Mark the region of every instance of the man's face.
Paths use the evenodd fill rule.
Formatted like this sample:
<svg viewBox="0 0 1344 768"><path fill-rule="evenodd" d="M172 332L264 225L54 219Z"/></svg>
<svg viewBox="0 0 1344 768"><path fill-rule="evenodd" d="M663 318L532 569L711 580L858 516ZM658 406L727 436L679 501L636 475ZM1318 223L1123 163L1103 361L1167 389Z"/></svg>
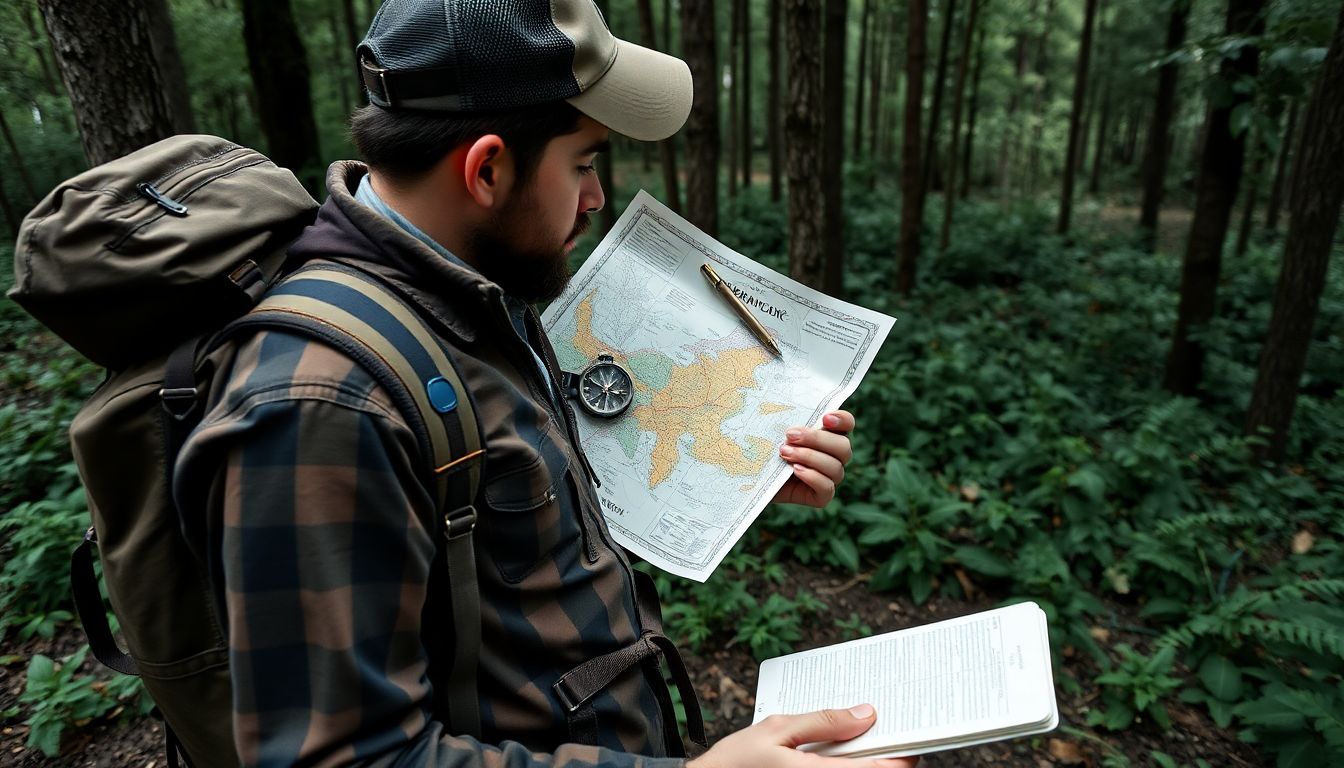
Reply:
<svg viewBox="0 0 1344 768"><path fill-rule="evenodd" d="M587 117L581 115L577 131L552 139L546 146L536 169L523 187L512 189L499 211L472 238L472 250L483 274L500 285L511 295L528 302L550 301L561 293L569 281L568 258L577 238L589 225L589 212L599 210L605 202L603 192L593 165L597 154L607 148L608 129Z"/></svg>

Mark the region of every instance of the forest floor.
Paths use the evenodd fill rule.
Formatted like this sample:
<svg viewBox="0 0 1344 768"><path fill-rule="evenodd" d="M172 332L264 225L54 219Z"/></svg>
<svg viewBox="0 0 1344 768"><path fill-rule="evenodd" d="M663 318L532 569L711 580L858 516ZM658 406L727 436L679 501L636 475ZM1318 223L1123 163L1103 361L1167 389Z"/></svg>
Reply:
<svg viewBox="0 0 1344 768"><path fill-rule="evenodd" d="M1213 766L1252 766L1264 764L1254 748L1237 740L1234 733L1216 728L1202 708L1174 701L1169 706L1173 726L1165 731L1143 720L1116 734L1087 727L1086 716L1100 694L1092 682L1098 672L1094 661L1084 653L1064 647L1062 668L1055 671L1062 726L1051 734L931 755L922 764L928 766L1071 766L1154 765L1153 751L1162 752L1184 767L1200 759ZM804 588L828 604L830 612L803 623L804 638L795 649L804 650L845 640L835 621L856 614L875 634L992 608L998 599L976 592L974 600L950 600L936 596L923 606L915 606L908 598L872 593L862 579L821 568L791 564L784 584L749 584L753 594L776 590L791 595ZM128 722L107 721L90 723L68 735L62 757L53 760L23 746L28 730L19 724L4 728L0 738L0 762L18 768L49 765L153 768L164 765L162 733L156 721L148 717ZM758 665L745 646L729 646L701 654L683 652L706 712L711 743L751 722ZM73 652L84 639L78 626L67 626L54 640L0 648L0 655L14 654L0 670L0 710L13 706L23 687L26 658L40 652L57 657ZM1129 607L1113 604L1113 618L1090 629L1105 647L1124 642L1142 649L1152 637L1127 630ZM85 671L92 671L98 662L88 659Z"/></svg>

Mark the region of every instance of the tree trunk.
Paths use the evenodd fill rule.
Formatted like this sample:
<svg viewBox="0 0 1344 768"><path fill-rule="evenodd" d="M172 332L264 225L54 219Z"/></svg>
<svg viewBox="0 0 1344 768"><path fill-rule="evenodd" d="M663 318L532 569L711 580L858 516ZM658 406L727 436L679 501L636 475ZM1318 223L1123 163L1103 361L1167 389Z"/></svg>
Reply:
<svg viewBox="0 0 1344 768"><path fill-rule="evenodd" d="M844 251L843 183L845 66L846 50L846 0L825 0L823 69L822 76L823 137L821 174L824 212L823 220L825 248L825 259L823 292L838 297L843 296Z"/></svg>
<svg viewBox="0 0 1344 768"><path fill-rule="evenodd" d="M952 130L948 145L947 178L944 187L944 214L939 245L940 252L946 251L950 241L950 234L957 190L957 175L959 164L960 132L964 92L972 53L972 47L979 8L979 0L971 0L962 38L961 54L958 60L956 79L953 95Z"/></svg>
<svg viewBox="0 0 1344 768"><path fill-rule="evenodd" d="M713 0L681 0L682 57L691 69L694 89L693 104L683 132L687 149L687 185L686 218L713 238L718 234L718 172L720 163L719 110L719 80Z"/></svg>
<svg viewBox="0 0 1344 768"><path fill-rule="evenodd" d="M784 122L788 192L790 277L818 290L824 286L825 210L821 162L823 106L821 100L821 0L784 0L785 49L788 59L788 94Z"/></svg>
<svg viewBox="0 0 1344 768"><path fill-rule="evenodd" d="M898 107L896 100L892 99L881 112L879 132L880 156L884 164L890 167L895 166L896 156L896 132L894 128L897 119ZM895 79L900 69L901 52L898 33L899 21L897 14L891 16L890 28L886 34L886 61L882 72L891 74ZM884 73L884 83L887 77Z"/></svg>
<svg viewBox="0 0 1344 768"><path fill-rule="evenodd" d="M1014 61L1014 77L1006 110L1004 139L1000 149L997 185L1001 191L1007 188L1012 171L1018 170L1016 162L1018 158L1022 136L1021 120L1017 118L1022 92L1022 84L1029 67L1029 53L1026 31L1020 29L1016 34ZM1038 0L1031 0L1031 6L1027 17L1034 17Z"/></svg>
<svg viewBox="0 0 1344 768"><path fill-rule="evenodd" d="M1241 197L1243 198L1243 203L1236 241L1233 250L1233 255L1237 257L1244 256L1247 251L1252 228L1254 211L1262 178L1265 155L1262 138L1258 131L1250 143L1251 165L1243 180Z"/></svg>
<svg viewBox="0 0 1344 768"><path fill-rule="evenodd" d="M870 20L872 8L872 0L864 0L862 13L858 57L858 71L856 80L854 117L853 122L852 155L856 160L862 152L862 131L864 114L867 59L869 49L870 27Z"/></svg>
<svg viewBox="0 0 1344 768"><path fill-rule="evenodd" d="M982 69L984 56L985 24L979 25L977 36L976 55L972 78L972 86L966 135L963 150L963 165L961 176L960 198L965 199L969 197L973 168L973 149L979 101Z"/></svg>
<svg viewBox="0 0 1344 768"><path fill-rule="evenodd" d="M166 0L151 0L145 4L151 39L164 83L165 93L175 132L181 134L197 133L184 66L177 42L172 20Z"/></svg>
<svg viewBox="0 0 1344 768"><path fill-rule="evenodd" d="M364 0L365 15L369 22L364 25L365 30L371 25L372 20L376 15L380 4L380 0ZM362 79L358 82L362 82Z"/></svg>
<svg viewBox="0 0 1344 768"><path fill-rule="evenodd" d="M38 62L44 87L51 96L61 96L60 91L48 56L41 43L43 37L34 18L35 5L29 0L22 0L24 6L20 13L29 34L29 43Z"/></svg>
<svg viewBox="0 0 1344 768"><path fill-rule="evenodd" d="M596 163L599 178L599 182L605 191L605 195L609 202L602 207L598 214L598 222L600 234L604 235L614 227L616 220L616 189L614 181L614 168L615 142L611 141L607 151L598 156ZM599 11L609 25L611 22L609 0L596 0Z"/></svg>
<svg viewBox="0 0 1344 768"><path fill-rule="evenodd" d="M363 76L356 53L362 34L361 26L357 20L353 0L342 0L344 20L344 26L346 33L346 46L343 52L336 59L337 63L344 66L353 75L343 75L338 82L343 95L347 93L351 85L355 86L356 97L354 102L361 106L365 103L364 90L362 86ZM346 76L353 76L351 83L346 83Z"/></svg>
<svg viewBox="0 0 1344 768"><path fill-rule="evenodd" d="M738 143L740 120L739 102L740 90L738 80L740 72L738 66L740 46L740 20L745 0L731 0L730 13L730 30L728 48L728 59L726 68L728 83L728 118L726 138L727 192L731 199L737 196Z"/></svg>
<svg viewBox="0 0 1344 768"><path fill-rule="evenodd" d="M781 133L782 112L780 102L782 79L780 70L781 62L781 8L782 0L769 0L768 54L767 119L767 134L770 176L770 200L777 202L782 199L783 159L783 143Z"/></svg>
<svg viewBox="0 0 1344 768"><path fill-rule="evenodd" d="M947 56L951 41L951 32L955 19L957 0L946 1L939 53L933 81L933 92L924 150L922 183L925 194L929 191L933 173L937 164L938 143L937 136L941 114L944 85L946 78Z"/></svg>
<svg viewBox="0 0 1344 768"><path fill-rule="evenodd" d="M1087 0L1076 72L1068 142L1066 151L1059 217L1056 232L1062 236L1068 233L1071 221L1073 190L1079 153L1080 135L1080 122L1086 99L1086 92L1097 0Z"/></svg>
<svg viewBox="0 0 1344 768"><path fill-rule="evenodd" d="M882 110L882 86L884 79L884 71L892 71L887 67L885 53L894 48L894 35L879 34L879 29L874 18L874 28L870 45L873 51L869 87L869 155L873 158L878 158L882 136L881 130ZM870 180L875 183L877 177L873 176Z"/></svg>
<svg viewBox="0 0 1344 768"><path fill-rule="evenodd" d="M12 239L17 235L21 220L8 197L4 192L3 185L0 185L0 212L3 216L8 229L8 236Z"/></svg>
<svg viewBox="0 0 1344 768"><path fill-rule="evenodd" d="M927 11L926 0L908 0L908 26L906 60L906 93L904 115L901 176L902 206L900 233L899 262L896 283L896 290L903 295L910 295L916 283L923 215L923 175L921 167L921 113L926 56L926 41Z"/></svg>
<svg viewBox="0 0 1344 768"><path fill-rule="evenodd" d="M1270 441L1260 452L1276 462L1283 458L1299 385L1326 276L1332 242L1344 200L1344 108L1344 10L1342 10L1319 79L1305 115L1303 135L1294 164L1290 204L1291 216L1274 304L1248 412L1246 433L1254 435L1266 429Z"/></svg>
<svg viewBox="0 0 1344 768"><path fill-rule="evenodd" d="M1298 101L1293 101L1289 108L1287 125L1280 137L1280 144L1274 177L1267 206L1265 230L1270 233L1277 231L1278 220L1281 205L1283 184L1290 148L1295 139L1298 110Z"/></svg>
<svg viewBox="0 0 1344 768"><path fill-rule="evenodd" d="M1245 147L1245 133L1233 135L1230 118L1238 106L1250 103L1251 94L1238 92L1230 86L1233 82L1254 80L1258 72L1258 47L1247 45L1221 61L1220 74L1231 96L1226 102L1212 104L1207 117L1207 132L1196 189L1196 204L1183 266L1178 317L1167 362L1164 386L1177 394L1194 396L1202 380L1205 351L1202 343L1190 335L1207 324L1214 314L1222 253L1232 208L1241 178ZM1231 36L1258 35L1263 26L1261 12L1264 0L1228 0L1227 33Z"/></svg>
<svg viewBox="0 0 1344 768"><path fill-rule="evenodd" d="M1104 164L1111 110L1111 78L1103 75L1104 84L1101 110L1095 140L1094 154L1088 189L1089 193L1095 195L1099 194L1101 173Z"/></svg>
<svg viewBox="0 0 1344 768"><path fill-rule="evenodd" d="M3 110L0 110L0 130L10 152L13 163L13 167L17 170L28 197L25 204L30 206L36 204L39 199L34 183L24 160L24 156L18 147L14 137L3 114Z"/></svg>
<svg viewBox="0 0 1344 768"><path fill-rule="evenodd" d="M323 174L319 166L321 157L313 112L309 71L302 41L298 33L289 0L242 0L244 37L252 80L256 92L259 122L266 137L270 157L278 165L292 169L311 189L318 187Z"/></svg>
<svg viewBox="0 0 1344 768"><path fill-rule="evenodd" d="M658 142L664 186L664 201L673 210L680 213L681 209L679 189L679 181L677 176L676 145L673 138ZM641 33L641 43L650 48L656 48L651 0L637 0L636 7ZM671 20L665 20L665 24Z"/></svg>
<svg viewBox="0 0 1344 768"><path fill-rule="evenodd" d="M348 88L346 82L348 76L346 67L341 64L339 55L334 55L330 63L332 71L328 74L333 78L341 105L342 114L349 116L352 112L352 106ZM331 6L328 10L328 24L333 43L334 53L338 54L344 48L337 9Z"/></svg>
<svg viewBox="0 0 1344 768"><path fill-rule="evenodd" d="M1143 191L1139 224L1145 241L1150 250L1155 247L1160 208L1165 190L1165 181L1169 157L1168 148L1172 120L1174 116L1179 66L1175 61L1168 61L1160 67L1152 121L1141 169ZM1169 56L1183 46L1190 7L1189 0L1177 0L1172 6L1164 49Z"/></svg>
<svg viewBox="0 0 1344 768"><path fill-rule="evenodd" d="M742 185L744 189L751 185L753 139L752 126L753 105L751 95L753 46L752 48L750 16L751 4L748 0L742 0L741 23L742 52L741 67L741 155Z"/></svg>
<svg viewBox="0 0 1344 768"><path fill-rule="evenodd" d="M664 24L663 35L663 51L671 55L672 53L672 31L673 25L672 0L664 0L662 8L662 16Z"/></svg>
<svg viewBox="0 0 1344 768"><path fill-rule="evenodd" d="M151 27L145 5L107 0L38 0L54 55L73 107L84 151L90 165L98 165L174 134L174 127L163 78L151 37Z"/></svg>
<svg viewBox="0 0 1344 768"><path fill-rule="evenodd" d="M1047 88L1050 82L1048 75L1049 59L1049 41L1056 0L1047 0L1041 32L1038 41L1034 64L1037 78L1033 93L1033 113L1035 121L1029 146L1025 188L1030 193L1034 193L1039 172L1040 155L1045 119L1044 111L1047 100Z"/></svg>

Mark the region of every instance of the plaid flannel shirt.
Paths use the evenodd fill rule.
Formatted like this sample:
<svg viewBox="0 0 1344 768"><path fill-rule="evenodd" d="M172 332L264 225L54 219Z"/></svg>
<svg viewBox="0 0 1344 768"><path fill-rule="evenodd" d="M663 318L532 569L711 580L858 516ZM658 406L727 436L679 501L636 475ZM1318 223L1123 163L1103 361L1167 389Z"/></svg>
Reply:
<svg viewBox="0 0 1344 768"><path fill-rule="evenodd" d="M405 419L369 374L332 348L285 333L263 332L240 344L231 364L216 372L207 413L178 456L174 489L180 508L207 514L228 626L235 746L244 765L508 765L679 766L684 761L637 755L664 756L663 718L653 686L664 684L652 665L630 669L594 699L600 745L567 744L567 719L550 686L571 667L634 641L641 634L630 565L603 522L569 415L554 406L530 348L510 325L499 288L474 272L452 264L351 198L363 167L343 162L327 178L331 194L316 223L290 251L296 258L331 257L376 272L411 296L451 345L475 404L487 450L476 534L482 628L478 684L482 725L481 739L447 733L434 714L421 627L434 542L430 527L434 503L419 478L416 441ZM533 343L552 367L555 357L532 313Z"/></svg>

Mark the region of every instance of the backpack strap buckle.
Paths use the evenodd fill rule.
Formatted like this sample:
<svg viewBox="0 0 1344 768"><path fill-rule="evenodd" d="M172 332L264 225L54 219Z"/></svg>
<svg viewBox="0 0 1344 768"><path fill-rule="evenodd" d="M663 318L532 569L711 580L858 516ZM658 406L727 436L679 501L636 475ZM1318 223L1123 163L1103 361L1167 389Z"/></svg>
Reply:
<svg viewBox="0 0 1344 768"><path fill-rule="evenodd" d="M159 390L159 396L164 410L175 419L180 421L188 418L195 409L198 401L198 387L164 387Z"/></svg>
<svg viewBox="0 0 1344 768"><path fill-rule="evenodd" d="M474 529L477 519L477 513L473 505L469 504L444 515L446 529L445 534L448 540L453 540L465 535L469 535Z"/></svg>

